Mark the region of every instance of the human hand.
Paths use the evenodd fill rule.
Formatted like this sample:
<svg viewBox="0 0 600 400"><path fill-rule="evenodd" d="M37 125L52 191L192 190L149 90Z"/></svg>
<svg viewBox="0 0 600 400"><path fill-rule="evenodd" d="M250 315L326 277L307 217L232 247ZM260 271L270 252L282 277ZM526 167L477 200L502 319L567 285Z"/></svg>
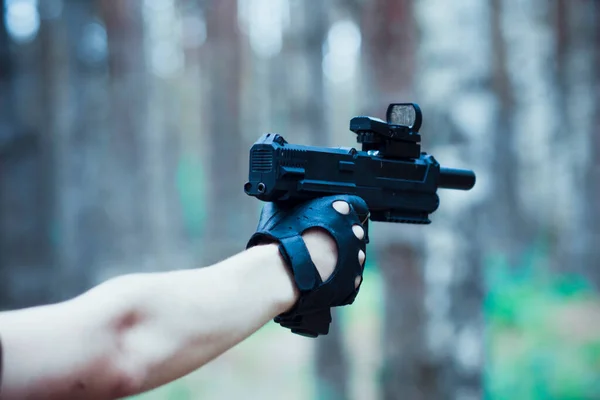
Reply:
<svg viewBox="0 0 600 400"><path fill-rule="evenodd" d="M336 243L332 236L324 229L319 228L310 228L302 234L303 238L312 260L319 274L322 281L325 282L333 273L337 263L338 251ZM332 207L341 214L346 215L350 214L350 205L345 201L339 200L332 203ZM365 232L361 225L356 224L351 227L354 234L358 239L362 240L365 236ZM358 250L358 261L363 268L366 257L366 253L362 250ZM358 274L355 278L355 288L358 288L362 280L362 276Z"/></svg>
<svg viewBox="0 0 600 400"><path fill-rule="evenodd" d="M320 334L327 334L330 321L330 307L351 304L358 293L362 279L363 266L366 258L366 243L368 243L368 208L363 200L355 196L338 195L320 198L295 205L268 203L263 207L257 231L250 240L247 247L274 241L279 243L279 250L291 271L296 285L300 293L299 300L291 310L277 317L275 321L297 333L314 337Z"/></svg>

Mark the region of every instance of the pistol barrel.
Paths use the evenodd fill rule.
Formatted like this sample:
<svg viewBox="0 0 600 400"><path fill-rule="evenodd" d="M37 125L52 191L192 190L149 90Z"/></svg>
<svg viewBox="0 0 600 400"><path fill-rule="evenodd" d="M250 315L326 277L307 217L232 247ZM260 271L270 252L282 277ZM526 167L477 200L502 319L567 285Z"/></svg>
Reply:
<svg viewBox="0 0 600 400"><path fill-rule="evenodd" d="M438 186L441 188L453 189L458 190L469 190L473 188L476 181L476 177L474 172L470 170L447 168L441 167Z"/></svg>

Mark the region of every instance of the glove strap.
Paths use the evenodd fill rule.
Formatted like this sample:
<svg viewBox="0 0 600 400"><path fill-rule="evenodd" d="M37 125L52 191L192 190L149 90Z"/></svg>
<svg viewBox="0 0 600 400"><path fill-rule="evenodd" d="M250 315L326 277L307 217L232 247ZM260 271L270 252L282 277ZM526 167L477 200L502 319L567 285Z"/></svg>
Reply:
<svg viewBox="0 0 600 400"><path fill-rule="evenodd" d="M276 317L274 321L284 327L289 329L294 333L306 337L315 338L321 335L327 335L329 331L329 327L332 320L331 315L330 308L328 308L304 314L297 314L298 303L302 302L303 294L313 290L321 284L322 280L311 258L305 243L301 235L297 235L281 238L257 233L249 240L248 247L255 245L265 239L274 240L279 242L279 251L287 267L291 269L295 283L300 293L300 300L289 311Z"/></svg>
<svg viewBox="0 0 600 400"><path fill-rule="evenodd" d="M303 302L303 292L314 290L323 282L311 258L303 238L299 235L279 239L280 243L279 249L284 259L291 268L293 272L296 284L301 293L299 303ZM291 310L276 317L274 321L284 327L288 328L294 333L306 337L315 338L319 336L328 334L331 321L332 321L330 309L328 308L305 314L296 314L298 302Z"/></svg>
<svg viewBox="0 0 600 400"><path fill-rule="evenodd" d="M303 239L300 235L296 235L279 239L279 250L284 259L291 268L298 288L302 292L313 290L322 283L320 276L310 256L309 252Z"/></svg>

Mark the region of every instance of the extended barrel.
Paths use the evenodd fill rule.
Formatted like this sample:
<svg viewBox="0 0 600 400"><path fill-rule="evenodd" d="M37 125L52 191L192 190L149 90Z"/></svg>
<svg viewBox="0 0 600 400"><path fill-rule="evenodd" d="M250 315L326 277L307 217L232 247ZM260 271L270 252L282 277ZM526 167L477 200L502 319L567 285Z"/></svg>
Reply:
<svg viewBox="0 0 600 400"><path fill-rule="evenodd" d="M438 186L442 188L461 190L469 190L473 188L475 184L476 180L475 174L472 170L468 170L448 168L441 167Z"/></svg>

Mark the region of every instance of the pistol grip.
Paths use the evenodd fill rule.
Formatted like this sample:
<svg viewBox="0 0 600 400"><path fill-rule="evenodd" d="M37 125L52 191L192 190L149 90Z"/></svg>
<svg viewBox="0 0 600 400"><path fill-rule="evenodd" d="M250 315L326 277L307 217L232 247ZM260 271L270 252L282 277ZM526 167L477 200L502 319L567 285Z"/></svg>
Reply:
<svg viewBox="0 0 600 400"><path fill-rule="evenodd" d="M328 309L308 314L297 315L291 318L277 316L274 320L282 326L289 329L294 333L303 336L314 338L318 337L320 335L327 335L329 331L329 327L332 320L331 315L331 311L328 307Z"/></svg>

